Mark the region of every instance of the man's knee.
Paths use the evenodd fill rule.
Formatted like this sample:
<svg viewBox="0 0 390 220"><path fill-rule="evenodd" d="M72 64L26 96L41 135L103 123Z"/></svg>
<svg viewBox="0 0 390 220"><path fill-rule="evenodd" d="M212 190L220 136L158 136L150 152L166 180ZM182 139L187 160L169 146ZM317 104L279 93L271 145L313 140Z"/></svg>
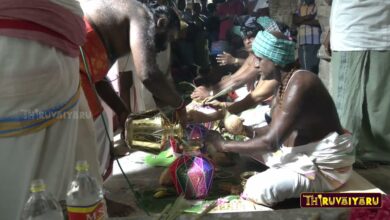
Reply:
<svg viewBox="0 0 390 220"><path fill-rule="evenodd" d="M245 185L243 195L244 198L259 204L270 206L274 205L276 199L271 186L268 181L264 181L264 179L258 176L263 176L260 174L258 174L248 179Z"/></svg>
<svg viewBox="0 0 390 220"><path fill-rule="evenodd" d="M276 170L268 170L262 173L261 173L249 178L245 186L243 196L252 201L256 203L271 206L275 205L276 203L284 201L286 199L291 198L298 197L302 188L306 187L306 184L300 181L297 173L290 172L286 173L284 171Z"/></svg>

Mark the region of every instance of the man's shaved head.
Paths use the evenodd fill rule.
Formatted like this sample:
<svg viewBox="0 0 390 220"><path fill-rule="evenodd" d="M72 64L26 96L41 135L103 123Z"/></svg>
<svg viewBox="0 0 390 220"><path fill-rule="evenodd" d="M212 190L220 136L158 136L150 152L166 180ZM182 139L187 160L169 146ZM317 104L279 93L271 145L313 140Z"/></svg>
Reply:
<svg viewBox="0 0 390 220"><path fill-rule="evenodd" d="M149 9L150 9L154 19L156 23L157 23L159 19L165 19L166 22L164 23L163 27L155 27L164 30L162 31L150 31L155 33L153 33L154 42L156 50L156 52L159 52L165 50L167 46L167 44L170 39L169 34L170 36L170 32L175 32L179 30L180 28L180 20L178 16L175 11L171 8L167 6L163 5L158 5L154 3L148 5Z"/></svg>
<svg viewBox="0 0 390 220"><path fill-rule="evenodd" d="M180 27L180 20L178 16L174 10L170 7L163 5L158 5L155 3L153 3L148 5L153 15L155 20L162 17L166 17L168 21L167 26L168 29L174 29L178 30Z"/></svg>

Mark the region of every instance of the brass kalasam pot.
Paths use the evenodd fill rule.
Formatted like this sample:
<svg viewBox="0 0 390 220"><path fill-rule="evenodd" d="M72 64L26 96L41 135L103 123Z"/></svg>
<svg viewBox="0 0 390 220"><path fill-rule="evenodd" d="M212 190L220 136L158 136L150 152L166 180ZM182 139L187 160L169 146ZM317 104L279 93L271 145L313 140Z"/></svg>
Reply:
<svg viewBox="0 0 390 220"><path fill-rule="evenodd" d="M125 141L129 148L133 149L152 153L157 154L164 150L164 148L169 140L170 135L176 139L181 139L183 136L183 130L180 124L172 124L164 114L157 110L150 110L144 112L138 113L134 113L129 115L126 121L125 128Z"/></svg>

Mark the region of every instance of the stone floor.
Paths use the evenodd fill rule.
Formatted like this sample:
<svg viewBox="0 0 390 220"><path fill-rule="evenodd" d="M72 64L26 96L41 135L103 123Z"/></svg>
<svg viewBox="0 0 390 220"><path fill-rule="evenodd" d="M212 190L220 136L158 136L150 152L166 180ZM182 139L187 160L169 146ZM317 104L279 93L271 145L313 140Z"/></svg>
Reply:
<svg viewBox="0 0 390 220"><path fill-rule="evenodd" d="M356 169L354 170L358 173L373 184L379 188L387 194L389 194L390 192L390 165L379 165L378 167L369 169Z"/></svg>
<svg viewBox="0 0 390 220"><path fill-rule="evenodd" d="M339 220L348 219L348 214L349 210L341 208L334 209L324 208L321 209L317 208L311 208L309 209L290 209L273 211L253 212L236 213L222 214L209 214L202 217L201 219L211 220L220 219L234 219L232 220L241 219L253 219L282 220ZM139 216L135 217L111 218L109 220L117 220L154 219L158 219L158 216L142 217ZM177 218L179 220L198 220L198 217L194 215L182 215Z"/></svg>

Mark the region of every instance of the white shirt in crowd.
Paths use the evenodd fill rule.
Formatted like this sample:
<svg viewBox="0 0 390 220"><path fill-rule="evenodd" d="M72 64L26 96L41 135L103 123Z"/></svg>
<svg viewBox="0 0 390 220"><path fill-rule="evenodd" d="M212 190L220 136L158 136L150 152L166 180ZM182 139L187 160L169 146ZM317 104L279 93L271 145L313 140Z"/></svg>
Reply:
<svg viewBox="0 0 390 220"><path fill-rule="evenodd" d="M332 50L339 51L351 51L374 50L390 50L390 0L364 0L366 1L358 0L333 0L332 5L330 22L331 32L331 44Z"/></svg>
<svg viewBox="0 0 390 220"><path fill-rule="evenodd" d="M270 7L269 6L268 0L257 0L257 2L253 10L253 12L255 12L260 9L266 8Z"/></svg>

